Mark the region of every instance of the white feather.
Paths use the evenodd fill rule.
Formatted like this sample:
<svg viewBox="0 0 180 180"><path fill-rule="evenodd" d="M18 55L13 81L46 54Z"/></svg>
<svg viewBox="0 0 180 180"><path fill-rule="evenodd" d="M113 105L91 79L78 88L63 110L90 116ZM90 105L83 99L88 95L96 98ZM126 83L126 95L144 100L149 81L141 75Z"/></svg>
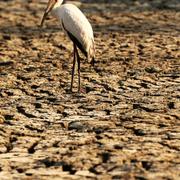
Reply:
<svg viewBox="0 0 180 180"><path fill-rule="evenodd" d="M91 25L85 16L75 5L71 4L65 4L63 5L55 6L53 9L52 14L60 21L61 25L62 25L63 22L64 27L63 29L63 25L62 28L65 32L64 28L69 32L79 41L88 54L88 56L94 56L94 38L93 31Z"/></svg>

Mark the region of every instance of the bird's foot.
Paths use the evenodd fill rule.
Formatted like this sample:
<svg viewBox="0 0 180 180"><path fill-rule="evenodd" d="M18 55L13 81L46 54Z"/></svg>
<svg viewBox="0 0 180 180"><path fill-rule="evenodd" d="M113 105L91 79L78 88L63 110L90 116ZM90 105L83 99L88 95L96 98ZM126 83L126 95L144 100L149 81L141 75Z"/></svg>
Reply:
<svg viewBox="0 0 180 180"><path fill-rule="evenodd" d="M86 89L82 88L79 88L78 91L79 95L81 93L85 94L83 93L86 93Z"/></svg>

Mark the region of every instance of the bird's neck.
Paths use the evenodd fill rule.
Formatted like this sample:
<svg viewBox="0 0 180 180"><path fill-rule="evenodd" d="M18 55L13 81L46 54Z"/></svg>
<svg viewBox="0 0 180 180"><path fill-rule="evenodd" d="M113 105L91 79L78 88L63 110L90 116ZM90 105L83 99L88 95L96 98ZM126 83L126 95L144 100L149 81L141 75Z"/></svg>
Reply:
<svg viewBox="0 0 180 180"><path fill-rule="evenodd" d="M62 3L63 5L63 0L57 0L56 4L54 5L53 9L55 9L61 6Z"/></svg>
<svg viewBox="0 0 180 180"><path fill-rule="evenodd" d="M63 3L64 0L57 0L57 1L52 10L52 13L55 17L57 14L57 12L60 7Z"/></svg>

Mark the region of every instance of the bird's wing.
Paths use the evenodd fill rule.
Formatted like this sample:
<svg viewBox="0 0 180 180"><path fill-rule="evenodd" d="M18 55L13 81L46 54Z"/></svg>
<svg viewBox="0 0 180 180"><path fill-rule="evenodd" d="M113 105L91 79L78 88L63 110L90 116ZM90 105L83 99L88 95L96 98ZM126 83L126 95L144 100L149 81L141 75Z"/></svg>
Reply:
<svg viewBox="0 0 180 180"><path fill-rule="evenodd" d="M92 39L94 39L93 35L93 31L91 26L89 22L82 12L75 6L73 5L69 5L65 4L67 5L63 5L61 11L61 20L65 29L75 37L82 45L86 50L91 43L92 43Z"/></svg>

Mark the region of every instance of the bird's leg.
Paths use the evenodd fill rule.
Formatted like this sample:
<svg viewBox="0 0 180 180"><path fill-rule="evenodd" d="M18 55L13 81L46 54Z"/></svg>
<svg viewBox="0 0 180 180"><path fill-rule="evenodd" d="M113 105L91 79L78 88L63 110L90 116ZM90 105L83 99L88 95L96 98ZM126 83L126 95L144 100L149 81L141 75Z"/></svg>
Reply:
<svg viewBox="0 0 180 180"><path fill-rule="evenodd" d="M73 84L74 76L75 67L76 59L76 48L74 42L73 44L74 49L73 52L73 65L72 70L71 83L71 88L70 89L72 93Z"/></svg>
<svg viewBox="0 0 180 180"><path fill-rule="evenodd" d="M76 46L75 46L77 58L78 68L78 92L80 92L80 57Z"/></svg>

